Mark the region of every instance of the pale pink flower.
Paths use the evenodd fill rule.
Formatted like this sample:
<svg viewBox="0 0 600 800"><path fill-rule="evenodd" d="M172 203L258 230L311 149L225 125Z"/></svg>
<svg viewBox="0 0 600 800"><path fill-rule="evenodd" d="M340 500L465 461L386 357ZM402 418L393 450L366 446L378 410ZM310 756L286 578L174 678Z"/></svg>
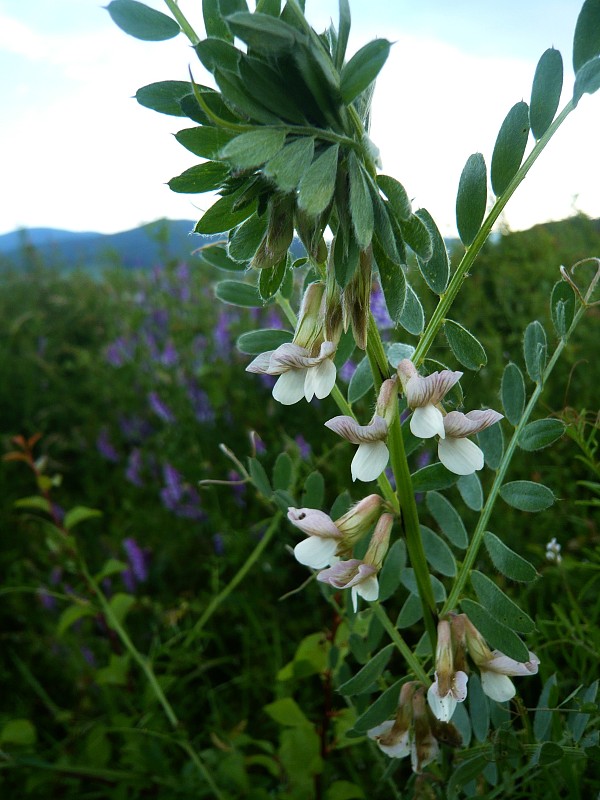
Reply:
<svg viewBox="0 0 600 800"><path fill-rule="evenodd" d="M410 422L410 431L419 438L430 438L437 435L444 439L445 434L442 411L437 407L443 398L462 376L463 372L446 370L434 372L427 376L420 376L412 362L408 359L403 359L398 365L397 370L403 387L408 407L414 410Z"/></svg>
<svg viewBox="0 0 600 800"><path fill-rule="evenodd" d="M456 411L452 411L443 417L445 436L438 441L438 455L442 463L448 470L460 475L467 475L483 468L484 464L484 455L480 448L472 441L466 437L478 433L494 424L503 418L502 414L491 409L470 411L466 414Z"/></svg>

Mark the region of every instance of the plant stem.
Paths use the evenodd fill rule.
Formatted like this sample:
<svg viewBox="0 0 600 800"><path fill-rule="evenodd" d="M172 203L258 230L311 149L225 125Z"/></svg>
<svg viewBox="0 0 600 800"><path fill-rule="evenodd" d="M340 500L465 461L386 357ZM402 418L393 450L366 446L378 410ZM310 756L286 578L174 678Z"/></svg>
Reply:
<svg viewBox="0 0 600 800"><path fill-rule="evenodd" d="M445 292L442 296L417 346L412 358L413 363L420 364L426 356L443 324L447 314L458 294L464 281L469 274L475 260L488 237L494 224L508 202L554 134L574 108L573 101L569 102L541 138L537 142L529 155L515 175L504 192L496 201L472 243L467 249L460 263L452 277Z"/></svg>
<svg viewBox="0 0 600 800"><path fill-rule="evenodd" d="M459 571L448 597L441 612L441 617L454 609L458 603L476 559L480 547L491 515L518 443L519 437L530 417L544 388L545 384L576 326L585 312L586 307L581 305L576 313L568 332L559 342L550 360L547 365L541 380L537 383L522 416L517 425L505 451L486 501Z"/></svg>
<svg viewBox="0 0 600 800"><path fill-rule="evenodd" d="M193 28L183 13L180 9L176 0L164 0L167 6L180 26L183 32L188 38L193 46L196 46L200 41L200 37L195 32Z"/></svg>
<svg viewBox="0 0 600 800"><path fill-rule="evenodd" d="M221 605L244 578L249 571L260 557L266 548L276 532L283 516L281 511L277 511L274 516L269 526L263 535L260 541L239 570L221 592L213 598L188 634L184 642L185 646L190 646L199 635L208 621Z"/></svg>
<svg viewBox="0 0 600 800"><path fill-rule="evenodd" d="M430 680L419 662L412 651L408 646L395 626L393 625L386 612L379 602L372 603L373 612L384 628L393 642L404 658L408 666L412 671L416 678L421 681L427 686L430 684Z"/></svg>

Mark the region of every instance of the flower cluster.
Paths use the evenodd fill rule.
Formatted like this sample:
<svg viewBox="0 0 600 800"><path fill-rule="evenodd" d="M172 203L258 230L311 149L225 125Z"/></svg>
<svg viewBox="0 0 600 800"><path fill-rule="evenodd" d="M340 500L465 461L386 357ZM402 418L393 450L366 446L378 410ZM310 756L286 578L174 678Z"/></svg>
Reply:
<svg viewBox="0 0 600 800"><path fill-rule="evenodd" d="M466 700L468 675L467 652L479 670L482 688L485 694L495 701L502 702L512 699L516 693L515 687L509 676L525 676L538 673L539 659L531 651L527 662L518 662L498 651L491 651L482 636L464 613L440 620L438 624L438 640L435 665L435 681L428 689L427 697L431 710L437 719L446 723L450 720L458 703Z"/></svg>
<svg viewBox="0 0 600 800"><path fill-rule="evenodd" d="M376 601L380 592L377 576L388 548L393 519L391 514L382 512L382 498L374 494L363 499L340 518L333 521L330 516L317 509L304 508L298 509L290 507L288 511L288 519L308 537L294 547L294 555L301 564L318 570L317 579L338 589L350 589L355 612L358 604L358 595L369 601ZM377 520L366 554L363 559L351 558L353 546L364 537Z"/></svg>

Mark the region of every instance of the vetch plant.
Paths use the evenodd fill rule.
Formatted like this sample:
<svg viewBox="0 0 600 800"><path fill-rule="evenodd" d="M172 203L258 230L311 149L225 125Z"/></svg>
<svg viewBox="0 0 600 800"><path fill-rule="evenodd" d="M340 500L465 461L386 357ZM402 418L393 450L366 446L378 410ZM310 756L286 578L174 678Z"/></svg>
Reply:
<svg viewBox="0 0 600 800"><path fill-rule="evenodd" d="M369 134L371 96L392 44L383 38L370 42L349 58L346 50L351 21L348 0L339 0L339 23L319 35L309 24L302 2L260 0L251 12L244 1L202 3L205 37L201 39L175 0L165 0L171 17L132 0L112 0L107 10L124 31L141 39L161 40L185 33L198 59L187 79L150 84L136 93L140 104L189 121L175 138L201 161L170 181L172 190L192 194L215 192L218 198L196 224L195 233L222 237L200 250L206 262L236 275L216 283L215 296L227 304L249 307L279 306L290 328L249 330L240 339L240 349L254 357L246 371L278 377L272 396L284 405L331 398L341 413L325 422L326 427L357 447L349 475L330 475L332 497L377 480L378 495L369 487L351 511L323 509L298 500L292 467L279 458L271 478L254 455L246 468L236 454L229 454L237 471L273 510L272 522L236 584L278 533L277 547L288 537L282 515L308 536L293 548L296 559L316 576L315 602L329 603L348 636L330 652L326 683L342 696L351 716L345 742L373 740L375 749L395 760L410 755L413 772L430 774L432 797L440 784L453 798L461 792L499 796L508 773L524 777L543 769L550 759L585 759L597 741L572 740L544 723L529 725L525 703L515 699L516 718L505 713L517 690L510 677L535 675L543 663L521 638L535 635L535 621L513 600L510 585L534 581L535 568L503 541L503 505L524 513L542 512L556 503L555 491L535 480L509 479L513 456L543 449L561 437L566 426L558 419L532 419L547 380L577 325L594 301L600 261L589 259L597 272L583 289L579 269L558 268L550 299L551 333L536 319L523 332L522 370L513 352L499 388L502 412L487 408L463 411L463 369L475 374L488 360L478 336L452 317L454 303L498 217L552 137L585 96L600 89L600 5L586 0L576 24L573 47L574 84L571 98L557 115L563 84L563 57L552 47L541 56L533 80L530 102L517 101L502 122L488 167L483 153L469 155L457 186L456 223L465 253L454 265L434 219L425 208L413 210L410 195L397 178L381 173L379 153ZM385 344L369 305L380 286L394 330ZM314 763L308 796L322 796L321 778L332 743L322 727L320 761ZM411 455L436 437L439 461L411 473ZM187 634L192 642L232 591L226 587ZM337 369L350 359L360 360L345 394L336 384ZM307 728L295 701L288 697L281 724ZM435 310L427 319L415 275L435 300ZM414 495L425 494L425 510L441 533L423 524ZM359 423L360 399L368 396L375 411L367 424ZM512 751L508 760L499 758L499 739L510 736ZM457 484L465 508L446 491ZM389 781L390 770L381 766L378 779ZM302 487L308 495L323 476ZM390 462L395 489L384 471ZM444 351L448 365L431 357Z"/></svg>

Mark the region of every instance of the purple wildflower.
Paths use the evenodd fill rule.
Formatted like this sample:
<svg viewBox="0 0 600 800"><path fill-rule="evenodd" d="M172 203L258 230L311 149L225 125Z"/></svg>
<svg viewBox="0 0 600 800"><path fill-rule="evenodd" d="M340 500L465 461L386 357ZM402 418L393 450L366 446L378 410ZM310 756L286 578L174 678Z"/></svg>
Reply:
<svg viewBox="0 0 600 800"><path fill-rule="evenodd" d="M394 323L389 315L383 294L383 293L378 283L373 290L371 295L370 308L378 328L381 330L394 328Z"/></svg>
<svg viewBox="0 0 600 800"><path fill-rule="evenodd" d="M276 329L281 329L284 327L282 323L281 318L278 312L275 308L270 308L266 317L265 324L265 328Z"/></svg>
<svg viewBox="0 0 600 800"><path fill-rule="evenodd" d="M132 484L139 487L143 486L143 481L140 474L142 466L142 454L139 448L134 448L129 454L125 476Z"/></svg>
<svg viewBox="0 0 600 800"><path fill-rule="evenodd" d="M213 538L213 546L215 554L219 556L223 555L225 551L225 546L223 536L219 533L215 533L212 538Z"/></svg>
<svg viewBox="0 0 600 800"><path fill-rule="evenodd" d="M225 361L227 361L229 357L231 349L231 345L229 333L229 318L226 312L222 311L219 315L218 319L213 331L213 354L215 358Z"/></svg>
<svg viewBox="0 0 600 800"><path fill-rule="evenodd" d="M304 459L309 459L312 450L310 445L301 434L295 437L295 442L299 449L301 458Z"/></svg>
<svg viewBox="0 0 600 800"><path fill-rule="evenodd" d="M49 594L45 587L42 586L37 589L37 594L40 600L42 606L45 610L50 611L54 610L56 607L56 600L53 596Z"/></svg>
<svg viewBox="0 0 600 800"><path fill-rule="evenodd" d="M339 377L344 381L349 382L353 375L356 369L356 364L351 360L347 360L338 372Z"/></svg>
<svg viewBox="0 0 600 800"><path fill-rule="evenodd" d="M215 413L211 405L209 397L203 389L193 380L187 381L187 393L197 421L203 423L214 423L215 419Z"/></svg>
<svg viewBox="0 0 600 800"><path fill-rule="evenodd" d="M145 554L133 537L129 537L123 540L122 545L126 553L131 566L131 569L136 579L141 582L147 580L148 573Z"/></svg>
<svg viewBox="0 0 600 800"><path fill-rule="evenodd" d="M140 443L152 434L153 430L149 421L137 415L130 416L130 417L123 415L119 417L119 426L122 434L128 441L133 442Z"/></svg>
<svg viewBox="0 0 600 800"><path fill-rule="evenodd" d="M179 355L173 342L170 338L166 343L162 353L159 360L161 364L167 367L171 367L176 365L179 360Z"/></svg>
<svg viewBox="0 0 600 800"><path fill-rule="evenodd" d="M228 478L232 483L232 489L235 503L240 507L244 507L246 505L245 501L246 485L245 483L237 483L241 480L241 476L236 470L230 470L228 474Z"/></svg>
<svg viewBox="0 0 600 800"><path fill-rule="evenodd" d="M103 427L98 436L96 442L96 446L99 453L107 460L114 463L118 462L120 458L114 446L110 440L108 431L106 427Z"/></svg>
<svg viewBox="0 0 600 800"><path fill-rule="evenodd" d="M135 340L133 339L120 336L107 346L105 353L105 360L112 366L117 368L132 360L135 352Z"/></svg>
<svg viewBox="0 0 600 800"><path fill-rule="evenodd" d="M161 420L169 424L175 422L175 416L167 404L162 401L157 392L153 391L147 395L148 402L151 409Z"/></svg>

